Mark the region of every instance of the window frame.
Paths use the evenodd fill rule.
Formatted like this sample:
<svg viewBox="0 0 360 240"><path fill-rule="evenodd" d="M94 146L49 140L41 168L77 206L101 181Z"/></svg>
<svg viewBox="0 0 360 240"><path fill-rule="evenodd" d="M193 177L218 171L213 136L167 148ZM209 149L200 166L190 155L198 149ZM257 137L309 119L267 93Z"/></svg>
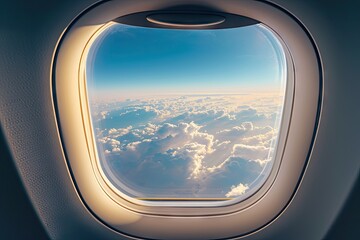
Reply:
<svg viewBox="0 0 360 240"><path fill-rule="evenodd" d="M54 107L67 166L81 200L98 219L113 229L131 236L139 235L139 237L161 239L173 238L178 235L174 227L183 233L182 238L201 239L226 238L248 234L267 225L282 213L293 197L301 181L313 142L319 117L321 98L321 75L320 60L314 44L308 34L300 24L283 11L267 3L247 0L243 1L227 0L214 4L225 12L229 12L253 18L260 21L275 32L283 42L284 49L288 49L287 64L294 76L287 80L283 116L276 156L282 159L274 161L271 176L260 190L241 202L219 207L198 205L187 206L171 205L164 206L164 202L148 206L141 202L136 202L132 199L127 199L114 191L101 173L94 140L86 93L86 84L84 59L92 40L99 34L105 23L122 15L159 8L159 4L172 4L165 1L140 1L118 1L102 2L84 13L65 31L54 54L52 84ZM169 225L169 232L163 229L164 224ZM204 4L211 1L199 0L198 2ZM202 216L201 222L195 220Z"/></svg>
<svg viewBox="0 0 360 240"><path fill-rule="evenodd" d="M292 58L287 48L280 38L273 32L278 39L284 51L285 57L285 72L286 78L284 86L285 92L283 99L283 104L280 119L280 125L277 142L272 166L270 166L269 172L264 181L260 186L245 193L243 197L225 201L216 201L209 199L189 199L169 200L149 201L133 198L124 193L113 184L106 176L97 150L95 133L92 122L86 80L86 66L88 54L92 45L103 32L117 22L109 22L99 28L89 41L85 48L80 64L81 72L80 83L79 87L81 99L83 117L83 121L89 121L85 128L85 132L88 144L88 148L94 152L91 156L91 160L99 182L111 197L121 205L133 207L133 209L139 208L136 206L143 206L137 211L147 213L173 215L174 209L183 207L182 212L186 212L186 215L194 216L217 214L233 212L235 210L223 208L229 206L236 204L239 210L253 203L255 199L259 199L267 192L274 181L279 167L281 163L282 153L286 142L287 132L290 123L291 109L294 91L294 72ZM195 214L187 209L196 207L205 208ZM222 211L218 210L214 211L217 207L222 207ZM157 207L155 210L153 207Z"/></svg>

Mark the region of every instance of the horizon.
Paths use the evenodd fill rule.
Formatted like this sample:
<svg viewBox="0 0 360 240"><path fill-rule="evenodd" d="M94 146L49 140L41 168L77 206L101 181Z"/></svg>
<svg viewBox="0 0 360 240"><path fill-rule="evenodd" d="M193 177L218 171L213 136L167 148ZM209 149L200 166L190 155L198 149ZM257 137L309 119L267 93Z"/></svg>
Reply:
<svg viewBox="0 0 360 240"><path fill-rule="evenodd" d="M180 30L143 28L119 24L115 24L102 32L90 50L88 55L86 71L87 87L89 92L93 95L116 96L120 94L125 98L130 97L169 94L175 95L188 93L213 94L217 93L232 94L244 92L281 92L285 83L284 79L286 75L286 60L281 44L270 30L260 24L241 28L214 30Z"/></svg>

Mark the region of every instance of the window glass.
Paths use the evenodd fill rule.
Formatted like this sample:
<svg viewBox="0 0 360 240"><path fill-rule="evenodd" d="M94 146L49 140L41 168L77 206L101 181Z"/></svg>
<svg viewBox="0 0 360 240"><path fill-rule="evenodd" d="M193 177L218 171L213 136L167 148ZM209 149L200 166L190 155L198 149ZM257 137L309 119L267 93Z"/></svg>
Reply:
<svg viewBox="0 0 360 240"><path fill-rule="evenodd" d="M227 200L236 198L240 200L259 189L270 174L274 162L284 101L286 78L286 61L283 47L273 32L261 24L229 29L199 30L183 30L136 27L117 23L110 26L99 35L90 48L86 64L86 78L88 98L94 136L101 168L105 175L114 187L130 197L145 200Z"/></svg>

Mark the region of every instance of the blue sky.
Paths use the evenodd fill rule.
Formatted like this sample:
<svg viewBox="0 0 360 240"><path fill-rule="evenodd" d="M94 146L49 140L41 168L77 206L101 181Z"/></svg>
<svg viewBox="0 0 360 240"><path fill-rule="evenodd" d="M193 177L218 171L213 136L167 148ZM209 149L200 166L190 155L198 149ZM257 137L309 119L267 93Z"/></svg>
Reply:
<svg viewBox="0 0 360 240"><path fill-rule="evenodd" d="M274 35L267 29L259 25L231 29L213 30L183 30L157 29L136 27L119 24L115 24L103 32L91 49L87 64L87 78L90 91L94 90L98 93L107 94L119 94L132 96L165 93L239 93L249 90L258 89L273 91L281 87L281 75L284 68L284 58L282 50Z"/></svg>

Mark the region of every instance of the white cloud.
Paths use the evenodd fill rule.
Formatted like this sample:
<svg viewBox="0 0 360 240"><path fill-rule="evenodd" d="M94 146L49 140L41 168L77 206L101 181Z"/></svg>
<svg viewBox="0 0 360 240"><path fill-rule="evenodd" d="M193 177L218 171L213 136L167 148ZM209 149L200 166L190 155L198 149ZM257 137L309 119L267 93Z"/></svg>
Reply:
<svg viewBox="0 0 360 240"><path fill-rule="evenodd" d="M270 146L271 141L277 136L277 132L271 128L269 127L264 128L269 131L266 132L266 131L263 133L258 133L248 137L243 138L242 141L244 144L257 145Z"/></svg>
<svg viewBox="0 0 360 240"><path fill-rule="evenodd" d="M224 196L228 197L237 197L245 193L249 188L248 186L241 183L239 185L235 186L234 185L232 186L230 191Z"/></svg>
<svg viewBox="0 0 360 240"><path fill-rule="evenodd" d="M225 141L229 140L234 141L234 140L243 138L246 133L248 133L254 129L253 124L252 122L244 122L239 125L241 126L235 126L230 129L226 129L219 131L216 135L217 139L218 139L221 141Z"/></svg>
<svg viewBox="0 0 360 240"><path fill-rule="evenodd" d="M120 137L124 135L129 133L133 127L131 126L129 126L125 128L117 128L119 129L111 128L108 132L109 136L113 137L114 138Z"/></svg>
<svg viewBox="0 0 360 240"><path fill-rule="evenodd" d="M189 179L194 178L194 179L199 178L201 174L203 171L203 167L202 160L203 160L207 153L207 148L205 145L194 142L193 143L189 143L183 146L183 148L178 150L178 152L177 156L181 156L186 159L186 158L190 159L190 164L189 169L191 173L190 174Z"/></svg>
<svg viewBox="0 0 360 240"><path fill-rule="evenodd" d="M111 146L116 146L120 145L120 141L119 141L115 139L109 139L108 142Z"/></svg>
<svg viewBox="0 0 360 240"><path fill-rule="evenodd" d="M112 150L112 152L120 152L121 151L120 148L116 147L115 146ZM105 150L105 152L106 152L106 151Z"/></svg>
<svg viewBox="0 0 360 240"><path fill-rule="evenodd" d="M241 144L235 144L233 147L232 156L242 158L248 160L267 159L268 157L269 152L270 148L263 146L256 146Z"/></svg>
<svg viewBox="0 0 360 240"><path fill-rule="evenodd" d="M277 133L274 120L267 117L271 112L275 105L267 102L255 101L248 96L184 96L182 97L167 97L133 101L128 101L123 108L117 108L113 110L106 108L101 110L106 112L106 118L96 128L97 141L105 153L105 158L110 158L119 176L126 176L126 181L153 186L156 192L167 186L175 189L188 189L188 194L209 194L227 196L239 196L248 189L248 185L260 174L265 164L270 161L273 153L272 142L276 137ZM120 102L117 106L121 106Z"/></svg>
<svg viewBox="0 0 360 240"><path fill-rule="evenodd" d="M137 147L142 143L139 141L135 142L133 142L129 143L126 147L126 150L135 151L137 151Z"/></svg>
<svg viewBox="0 0 360 240"><path fill-rule="evenodd" d="M243 122L241 125L242 128L246 130L244 131L251 131L255 128L254 127L252 122Z"/></svg>
<svg viewBox="0 0 360 240"><path fill-rule="evenodd" d="M104 111L100 112L100 114L102 119L106 119L106 117L108 113L108 111Z"/></svg>

